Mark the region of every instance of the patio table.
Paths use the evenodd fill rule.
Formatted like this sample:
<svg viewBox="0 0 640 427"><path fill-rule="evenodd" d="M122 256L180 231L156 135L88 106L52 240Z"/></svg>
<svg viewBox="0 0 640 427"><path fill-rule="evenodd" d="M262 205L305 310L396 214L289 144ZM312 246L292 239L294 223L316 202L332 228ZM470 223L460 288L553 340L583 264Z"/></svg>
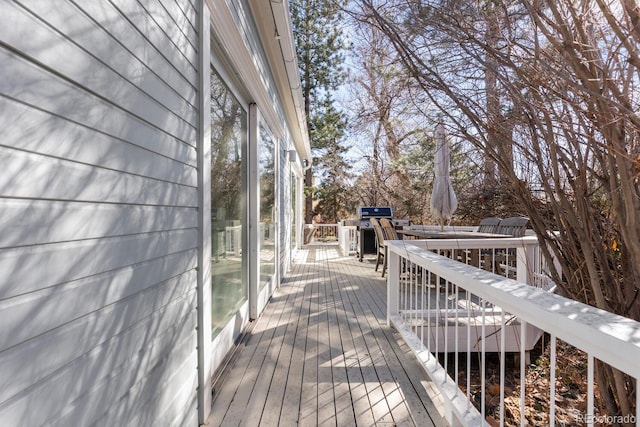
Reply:
<svg viewBox="0 0 640 427"><path fill-rule="evenodd" d="M419 230L405 229L403 230L397 230L398 235L407 240L426 239L479 239L502 238L508 238L512 235L470 231L449 231L427 230ZM467 250L465 249L452 249L453 253L450 254L449 257L480 268L480 250L476 249Z"/></svg>
<svg viewBox="0 0 640 427"><path fill-rule="evenodd" d="M448 231L426 230L416 230L407 229L403 230L397 230L398 234L411 238L426 239L466 239L489 238L505 238L512 237L511 235L469 231Z"/></svg>

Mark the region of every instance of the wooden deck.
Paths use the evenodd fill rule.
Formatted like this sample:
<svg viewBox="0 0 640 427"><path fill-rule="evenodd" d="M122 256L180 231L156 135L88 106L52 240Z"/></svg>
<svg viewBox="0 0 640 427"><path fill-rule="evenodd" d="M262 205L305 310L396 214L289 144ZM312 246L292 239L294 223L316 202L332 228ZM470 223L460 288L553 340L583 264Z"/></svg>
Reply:
<svg viewBox="0 0 640 427"><path fill-rule="evenodd" d="M386 285L379 273L374 272L375 262L367 258L361 263L354 257L342 257L336 245L312 245L300 252L291 273L286 278L261 317L252 326L218 383L214 385L213 407L208 426L292 426L297 424L305 426L327 425L342 426L439 426L446 425L427 394L431 386L420 366L391 328L386 325Z"/></svg>

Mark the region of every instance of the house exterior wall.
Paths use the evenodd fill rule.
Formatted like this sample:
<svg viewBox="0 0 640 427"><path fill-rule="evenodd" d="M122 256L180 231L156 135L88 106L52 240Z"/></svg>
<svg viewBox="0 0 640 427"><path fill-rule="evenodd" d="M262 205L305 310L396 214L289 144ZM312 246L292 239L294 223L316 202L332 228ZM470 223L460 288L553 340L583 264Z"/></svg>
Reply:
<svg viewBox="0 0 640 427"><path fill-rule="evenodd" d="M0 244L0 426L141 425L197 425L196 277L198 234L197 146L198 130L198 13L193 4L184 1L102 2L90 1L30 1L0 3L0 124L1 134L0 209L2 216Z"/></svg>
<svg viewBox="0 0 640 427"><path fill-rule="evenodd" d="M244 98L256 106L278 142L278 219L291 221L289 175L300 167L289 161L284 149L301 148L298 125L283 102L282 70L273 70L282 61L274 47L265 47L263 19L273 26L271 13L256 15L253 6L266 7L270 2L207 0L114 0L107 2L87 0L0 2L0 213L0 385L0 426L137 425L196 426L209 416L211 378L242 329L230 321L229 333L217 341L211 341L211 293L210 191L208 83L211 61L210 31L221 40L230 73L239 78ZM290 261L289 227L279 228L278 280Z"/></svg>

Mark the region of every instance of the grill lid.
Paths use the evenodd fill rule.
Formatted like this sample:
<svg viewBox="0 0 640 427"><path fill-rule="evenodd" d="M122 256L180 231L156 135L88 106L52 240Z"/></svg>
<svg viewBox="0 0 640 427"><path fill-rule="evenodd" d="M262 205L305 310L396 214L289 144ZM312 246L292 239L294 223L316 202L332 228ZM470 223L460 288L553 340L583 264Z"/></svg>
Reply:
<svg viewBox="0 0 640 427"><path fill-rule="evenodd" d="M369 207L359 206L357 212L358 218L390 218L394 215L391 207Z"/></svg>

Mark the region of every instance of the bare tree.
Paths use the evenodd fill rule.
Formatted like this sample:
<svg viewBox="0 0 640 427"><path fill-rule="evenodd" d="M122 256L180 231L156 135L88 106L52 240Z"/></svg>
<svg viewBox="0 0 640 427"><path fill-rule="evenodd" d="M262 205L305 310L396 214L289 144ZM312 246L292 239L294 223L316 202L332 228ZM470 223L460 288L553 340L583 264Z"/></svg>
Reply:
<svg viewBox="0 0 640 427"><path fill-rule="evenodd" d="M457 1L359 0L366 12L361 18L385 33L415 81L457 128L457 132L484 152L497 166L505 182L519 198L541 240L547 257L559 258L564 276L554 271L554 278L567 296L640 321L638 296L640 285L640 159L639 74L640 9L635 1L582 0L461 2ZM609 414L632 414L634 389L629 378L605 366L597 365L598 384Z"/></svg>
<svg viewBox="0 0 640 427"><path fill-rule="evenodd" d="M429 199L433 178L433 154L435 147L433 132L435 121L430 121L424 111L431 108L431 102L420 90L416 90L415 81L406 71L400 57L387 37L377 28L356 20L362 14L356 10L350 10L356 19L352 29L353 56L356 60L351 76L350 87L351 91L352 131L357 132L361 139L366 139L370 148L369 168L357 183L364 204L391 205L396 215L410 218L415 221L423 222L430 219ZM467 158L455 154L453 161L454 168Z"/></svg>
<svg viewBox="0 0 640 427"><path fill-rule="evenodd" d="M410 182L403 170L393 167L402 154L401 146L418 131L414 126L405 126L401 118L407 116L410 104L406 84L406 76L392 47L380 31L370 26L353 27L356 41L354 48L358 62L352 79L353 89L357 94L354 98L354 125L364 134L368 134L373 149L371 157L371 177L380 199L377 203L396 204L404 196L398 193L398 189L406 188Z"/></svg>

